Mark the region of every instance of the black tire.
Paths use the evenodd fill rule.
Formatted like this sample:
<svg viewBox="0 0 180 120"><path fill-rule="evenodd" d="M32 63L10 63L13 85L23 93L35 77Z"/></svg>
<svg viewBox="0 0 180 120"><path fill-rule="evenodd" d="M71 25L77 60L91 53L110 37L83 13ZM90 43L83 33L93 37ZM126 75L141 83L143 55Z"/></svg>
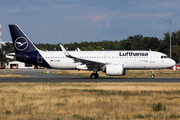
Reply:
<svg viewBox="0 0 180 120"><path fill-rule="evenodd" d="M93 79L98 78L100 76L96 73L93 73L89 76Z"/></svg>
<svg viewBox="0 0 180 120"><path fill-rule="evenodd" d="M92 74L89 76L93 79L95 79L96 78L96 74Z"/></svg>
<svg viewBox="0 0 180 120"><path fill-rule="evenodd" d="M99 76L96 72L96 75L95 73L97 79Z"/></svg>

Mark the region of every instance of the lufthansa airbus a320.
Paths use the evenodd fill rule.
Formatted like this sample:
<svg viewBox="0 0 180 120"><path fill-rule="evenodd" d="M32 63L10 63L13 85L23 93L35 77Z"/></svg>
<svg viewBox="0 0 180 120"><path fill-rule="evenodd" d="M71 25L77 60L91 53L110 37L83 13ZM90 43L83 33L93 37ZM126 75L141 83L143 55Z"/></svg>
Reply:
<svg viewBox="0 0 180 120"><path fill-rule="evenodd" d="M166 54L160 52L150 51L81 51L79 48L78 51L67 51L61 44L60 46L62 50L63 51L44 51L40 50L34 46L34 45L30 40L24 33L17 25L9 25L9 27L15 51L15 54L8 54L12 56L16 59L16 60L27 63L35 65L42 66L49 68L61 69L74 70L88 70L93 71L91 75L89 76L92 78L99 78L98 71L102 71L111 76L119 76L124 75L126 74L126 70L131 70L154 69L162 69L171 67L175 65L175 61L167 56ZM151 78L154 78L154 75L152 73Z"/></svg>

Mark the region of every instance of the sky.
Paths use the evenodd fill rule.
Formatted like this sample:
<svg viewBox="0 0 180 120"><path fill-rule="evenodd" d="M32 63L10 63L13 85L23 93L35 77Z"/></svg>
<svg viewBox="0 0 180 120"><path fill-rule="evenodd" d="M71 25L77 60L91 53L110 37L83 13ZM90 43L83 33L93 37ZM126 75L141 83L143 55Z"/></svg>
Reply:
<svg viewBox="0 0 180 120"><path fill-rule="evenodd" d="M171 19L171 31L174 32L180 30L180 13L179 15L180 7L180 0L0 0L0 21L2 25L2 41L11 41L11 37L9 31L8 24L17 24L23 31L33 43L45 43L54 44L63 43L61 38L65 38L64 43L84 42L86 41L91 42L106 40L118 41L126 39L130 36L141 34L145 37L156 37L160 39L163 39L165 33L170 31L170 23L166 21Z"/></svg>

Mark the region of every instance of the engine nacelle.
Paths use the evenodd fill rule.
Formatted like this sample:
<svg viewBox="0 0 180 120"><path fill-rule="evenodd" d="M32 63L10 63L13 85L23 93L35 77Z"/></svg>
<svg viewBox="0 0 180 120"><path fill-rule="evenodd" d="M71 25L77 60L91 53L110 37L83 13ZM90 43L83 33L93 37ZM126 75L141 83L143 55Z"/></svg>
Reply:
<svg viewBox="0 0 180 120"><path fill-rule="evenodd" d="M126 70L124 68L124 64L120 63L116 63L114 64L106 65L106 74L112 76L118 76L125 75L126 74Z"/></svg>

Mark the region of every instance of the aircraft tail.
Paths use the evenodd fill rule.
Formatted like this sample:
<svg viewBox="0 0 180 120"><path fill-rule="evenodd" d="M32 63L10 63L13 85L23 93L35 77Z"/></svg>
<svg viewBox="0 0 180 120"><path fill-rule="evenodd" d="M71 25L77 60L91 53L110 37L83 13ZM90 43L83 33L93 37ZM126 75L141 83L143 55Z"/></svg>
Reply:
<svg viewBox="0 0 180 120"><path fill-rule="evenodd" d="M15 51L16 55L18 53L26 52L30 52L37 51L38 50L30 40L18 26L19 25L9 25L9 27L13 43L13 44Z"/></svg>

